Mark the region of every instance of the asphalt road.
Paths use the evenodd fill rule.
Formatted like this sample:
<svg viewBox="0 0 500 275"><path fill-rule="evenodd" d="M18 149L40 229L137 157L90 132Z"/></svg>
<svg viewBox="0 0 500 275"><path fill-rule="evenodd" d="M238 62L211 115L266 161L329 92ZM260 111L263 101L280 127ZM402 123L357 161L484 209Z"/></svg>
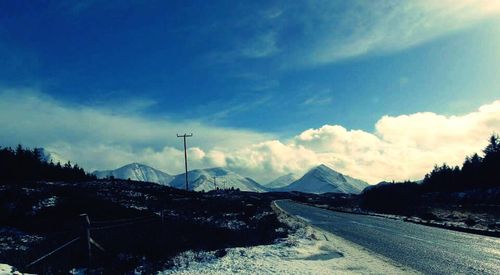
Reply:
<svg viewBox="0 0 500 275"><path fill-rule="evenodd" d="M277 206L289 213L304 219L311 224L386 257L398 263L412 268L426 274L500 274L500 238L489 237L437 228L386 218L337 212L309 206L286 200L287 201L276 201Z"/></svg>

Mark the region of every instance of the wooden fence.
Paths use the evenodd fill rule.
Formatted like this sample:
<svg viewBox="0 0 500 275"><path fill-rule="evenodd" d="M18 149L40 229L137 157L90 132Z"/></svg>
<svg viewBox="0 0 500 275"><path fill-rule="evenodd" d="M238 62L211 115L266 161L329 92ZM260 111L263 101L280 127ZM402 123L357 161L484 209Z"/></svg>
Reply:
<svg viewBox="0 0 500 275"><path fill-rule="evenodd" d="M80 215L81 226L79 230L80 234L47 253L26 265L25 268L30 268L42 262L48 258L62 251L66 248L73 245L80 245L81 255L85 257L86 265L90 269L92 266L94 249L97 249L105 253L105 248L92 238L92 232L101 231L130 226L142 223L146 223L154 221L160 221L163 227L165 222L165 210L164 210L148 216L144 216L125 219L121 219L101 221L91 221L89 216L84 213Z"/></svg>

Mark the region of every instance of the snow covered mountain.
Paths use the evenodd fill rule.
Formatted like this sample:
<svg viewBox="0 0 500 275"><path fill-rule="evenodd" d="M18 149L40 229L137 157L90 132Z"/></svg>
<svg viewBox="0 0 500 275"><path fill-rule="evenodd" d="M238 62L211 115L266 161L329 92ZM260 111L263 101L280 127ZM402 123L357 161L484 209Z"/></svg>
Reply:
<svg viewBox="0 0 500 275"><path fill-rule="evenodd" d="M298 179L299 177L292 173L288 173L290 174L287 174L277 178L274 180L266 184L265 183L265 187L270 188L279 188L284 187L292 183Z"/></svg>
<svg viewBox="0 0 500 275"><path fill-rule="evenodd" d="M151 182L160 184L167 185L171 182L174 177L168 174L156 169L146 165L137 163L132 163L114 170L96 171L92 173L98 178L104 178L112 176L118 179L129 179L137 181Z"/></svg>
<svg viewBox="0 0 500 275"><path fill-rule="evenodd" d="M317 194L330 192L359 194L368 184L361 180L355 179L337 172L323 164L309 170L304 176L289 185L278 189L281 191L298 191L308 193L315 193Z"/></svg>
<svg viewBox="0 0 500 275"><path fill-rule="evenodd" d="M189 189L192 190L199 191L203 190L206 191L213 190L217 187L221 189L227 189L231 188L240 189L241 191L264 192L268 189L253 180L242 176L229 170L222 168L211 168L209 169L200 169L188 171ZM173 187L181 189L185 189L185 173L173 177L175 178L169 183ZM214 175L216 183L214 185Z"/></svg>
<svg viewBox="0 0 500 275"><path fill-rule="evenodd" d="M278 178L263 186L251 179L224 168L199 169L188 171L189 189L196 191L206 191L213 190L217 188L224 189L234 188L243 191L261 192L274 191L298 191L308 193L324 193L328 192L347 193L352 193L359 194L368 184L365 182L339 173L324 165L319 165L309 171L299 179L293 174L288 174ZM129 179L139 181L152 182L181 189L185 189L185 173L173 176L143 164L136 163L132 163L114 170L96 171L92 173L99 178L104 178L112 176L118 179ZM214 185L214 176L216 181Z"/></svg>

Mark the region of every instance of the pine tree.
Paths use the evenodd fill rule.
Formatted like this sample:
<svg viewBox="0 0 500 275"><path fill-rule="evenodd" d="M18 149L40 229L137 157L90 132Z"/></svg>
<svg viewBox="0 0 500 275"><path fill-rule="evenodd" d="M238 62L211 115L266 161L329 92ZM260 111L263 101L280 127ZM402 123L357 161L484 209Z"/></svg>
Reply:
<svg viewBox="0 0 500 275"><path fill-rule="evenodd" d="M497 134L493 134L490 138L488 144L483 151L485 155L484 156L481 169L482 179L484 185L490 187L496 186L500 186L500 143L499 138Z"/></svg>

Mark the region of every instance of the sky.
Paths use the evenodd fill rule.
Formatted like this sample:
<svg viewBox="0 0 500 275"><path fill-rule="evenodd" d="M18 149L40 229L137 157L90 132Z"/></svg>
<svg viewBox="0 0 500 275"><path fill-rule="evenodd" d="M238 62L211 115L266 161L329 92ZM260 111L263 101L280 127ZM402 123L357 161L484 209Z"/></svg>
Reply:
<svg viewBox="0 0 500 275"><path fill-rule="evenodd" d="M115 168L133 162L142 162L171 174L181 173L183 169L182 141L175 134L194 133L188 140L190 168L223 166L264 183L286 173L302 174L315 165L323 163L340 172L374 183L384 180L419 180L437 164L460 165L466 155L481 151L492 133L500 131L500 0L340 1L1 1L0 7L0 146L23 145L46 148L59 160L76 162L89 171Z"/></svg>

